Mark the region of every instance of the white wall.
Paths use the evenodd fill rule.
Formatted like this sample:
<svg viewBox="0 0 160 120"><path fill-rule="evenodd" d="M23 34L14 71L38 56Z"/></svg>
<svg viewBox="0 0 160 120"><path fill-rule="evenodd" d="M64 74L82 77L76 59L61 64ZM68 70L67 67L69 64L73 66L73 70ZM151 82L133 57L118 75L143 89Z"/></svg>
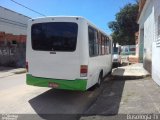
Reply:
<svg viewBox="0 0 160 120"><path fill-rule="evenodd" d="M0 7L0 32L13 33L11 34L17 35L21 35L19 34L26 35L27 29L27 25L29 17L25 16L15 12L2 7Z"/></svg>
<svg viewBox="0 0 160 120"><path fill-rule="evenodd" d="M155 82L160 85L160 52L160 45L159 48L156 44L158 39L160 39L160 36L158 36L158 17L160 14L160 0L147 0L144 8L141 14L141 16L139 20L140 29L144 29L144 53L143 57L144 67L145 67L149 64L144 62L147 62L144 60L151 60L151 65L152 77Z"/></svg>
<svg viewBox="0 0 160 120"><path fill-rule="evenodd" d="M140 34L141 38L142 39L144 38L144 44L143 55L143 60L144 68L148 70L151 74L152 66L152 44L154 40L155 27L154 16L154 5L153 7L154 0L149 0L148 2L147 0L147 5L145 11L141 11L144 13L142 13L143 17L141 17L140 24L141 29L144 29L144 34L143 38ZM140 40L142 41L143 41L143 40Z"/></svg>
<svg viewBox="0 0 160 120"><path fill-rule="evenodd" d="M160 0L154 0L154 11L155 11L154 15L155 21L154 20L155 24L155 31L154 42L152 44L152 77L155 82L160 85L160 61L159 63L160 59L160 46L159 48L156 44L158 39L160 39L160 36L158 36L158 16L160 16Z"/></svg>
<svg viewBox="0 0 160 120"><path fill-rule="evenodd" d="M152 77L155 82L160 85L160 61L159 63L160 59L160 47L158 48L157 49L156 44L154 41L153 45L153 49L152 53L153 51L152 55L153 53L152 58Z"/></svg>

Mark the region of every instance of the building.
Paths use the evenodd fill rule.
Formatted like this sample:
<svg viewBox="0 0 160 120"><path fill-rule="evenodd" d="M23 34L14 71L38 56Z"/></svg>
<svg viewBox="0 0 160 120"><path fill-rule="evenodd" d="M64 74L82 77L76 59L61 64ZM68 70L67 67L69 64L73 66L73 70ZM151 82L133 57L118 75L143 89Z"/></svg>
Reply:
<svg viewBox="0 0 160 120"><path fill-rule="evenodd" d="M25 65L25 46L27 30L27 23L30 18L21 14L15 12L6 8L0 6L0 65L3 66L9 66L24 67Z"/></svg>
<svg viewBox="0 0 160 120"><path fill-rule="evenodd" d="M139 3L139 16L138 20L139 26L139 39L140 45L139 50L140 60L143 61L144 68L150 72L154 81L158 84L160 85L160 61L159 63L160 57L160 0L140 0Z"/></svg>

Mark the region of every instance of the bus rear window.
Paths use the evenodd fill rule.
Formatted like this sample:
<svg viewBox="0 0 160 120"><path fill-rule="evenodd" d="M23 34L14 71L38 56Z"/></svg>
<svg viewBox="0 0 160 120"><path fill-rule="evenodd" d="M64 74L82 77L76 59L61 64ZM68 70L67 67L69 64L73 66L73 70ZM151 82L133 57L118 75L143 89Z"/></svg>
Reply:
<svg viewBox="0 0 160 120"><path fill-rule="evenodd" d="M78 29L78 25L76 23L66 22L50 22L48 23L41 23L33 24L31 28L31 34L32 48L33 50L48 51L69 51L67 52L75 51L76 47L77 39Z"/></svg>

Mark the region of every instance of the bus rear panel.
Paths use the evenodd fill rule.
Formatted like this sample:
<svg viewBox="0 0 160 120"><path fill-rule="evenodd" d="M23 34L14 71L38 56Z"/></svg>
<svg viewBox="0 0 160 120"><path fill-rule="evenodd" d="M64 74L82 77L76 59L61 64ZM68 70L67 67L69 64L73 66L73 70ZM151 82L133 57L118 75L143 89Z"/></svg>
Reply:
<svg viewBox="0 0 160 120"><path fill-rule="evenodd" d="M86 79L87 75L81 78L80 74L84 74L84 66L80 65L79 42L79 27L80 22L75 18L63 18L59 17L61 18L51 18L30 20L29 23L27 43L27 65L28 69L27 78L27 83L28 85L32 85L46 87L51 87L59 89L80 90L86 90L86 86L87 82Z"/></svg>

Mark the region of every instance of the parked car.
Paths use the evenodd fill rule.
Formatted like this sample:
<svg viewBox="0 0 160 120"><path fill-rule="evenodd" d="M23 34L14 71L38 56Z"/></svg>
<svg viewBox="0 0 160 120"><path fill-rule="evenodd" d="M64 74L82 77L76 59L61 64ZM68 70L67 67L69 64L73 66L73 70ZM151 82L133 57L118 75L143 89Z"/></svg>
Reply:
<svg viewBox="0 0 160 120"><path fill-rule="evenodd" d="M117 65L118 66L122 64L121 56L120 52L121 53L120 47L113 47L113 55L112 59L113 65Z"/></svg>

